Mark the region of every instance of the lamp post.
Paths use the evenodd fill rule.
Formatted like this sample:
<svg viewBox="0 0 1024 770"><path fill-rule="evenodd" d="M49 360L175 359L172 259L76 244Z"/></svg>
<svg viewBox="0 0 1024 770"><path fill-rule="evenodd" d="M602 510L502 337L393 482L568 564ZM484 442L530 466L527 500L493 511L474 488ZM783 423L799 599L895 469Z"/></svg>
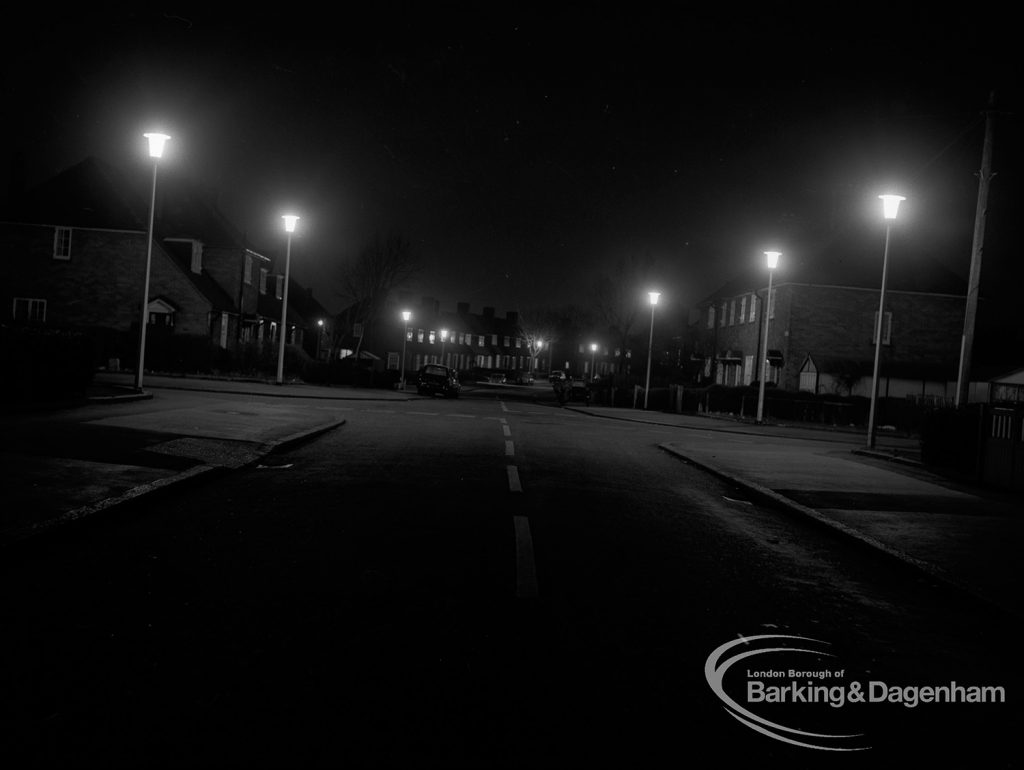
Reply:
<svg viewBox="0 0 1024 770"><path fill-rule="evenodd" d="M779 257L781 253L776 251L766 251L767 266L769 271L769 280L764 309L764 333L763 348L761 352L761 368L756 423L760 425L763 421L763 413L765 390L767 376L768 358L767 354L768 348L769 309L771 302L772 283L773 271L777 266Z"/></svg>
<svg viewBox="0 0 1024 770"><path fill-rule="evenodd" d="M648 292L651 308L651 318L647 367L644 401L644 409L648 409L648 400L650 380L651 365L653 350L654 311L660 296L660 292L650 291Z"/></svg>
<svg viewBox="0 0 1024 770"><path fill-rule="evenodd" d="M406 342L408 334L408 323L411 318L411 312L406 310L401 313L403 321L402 336L403 341L402 346L402 352L400 376L400 389L404 391L405 387L405 380L404 373L405 369L406 347Z"/></svg>
<svg viewBox="0 0 1024 770"><path fill-rule="evenodd" d="M531 375L535 369L536 359L539 355L543 347L543 340L535 340L534 345L535 349L530 357L530 369Z"/></svg>
<svg viewBox="0 0 1024 770"><path fill-rule="evenodd" d="M448 330L443 328L440 332L442 344L441 360L441 364L445 366L444 354L445 356L445 345L448 334Z"/></svg>
<svg viewBox="0 0 1024 770"><path fill-rule="evenodd" d="M153 171L151 197L147 238L147 250L145 266L140 328L138 359L135 376L134 385L136 390L142 390L145 353L145 346L148 321L148 298L151 264L152 246L154 234L154 224L156 189L158 161L162 155L165 144L170 137L161 133L147 133L143 135L148 141L150 158L153 158Z"/></svg>
<svg viewBox="0 0 1024 770"><path fill-rule="evenodd" d="M317 339L316 354L316 360L319 361L320 359L320 354L324 323L322 319L318 319L317 323L318 327Z"/></svg>
<svg viewBox="0 0 1024 770"><path fill-rule="evenodd" d="M596 343L591 343L590 347L592 352L591 365L590 379L593 383L595 373L594 368L595 357L598 346Z"/></svg>
<svg viewBox="0 0 1024 770"><path fill-rule="evenodd" d="M875 341L874 362L867 436L867 449L873 449L875 445L875 420L879 373L880 353L882 338L882 331L885 319L884 312L891 224L897 215L899 203L906 198L900 195L884 194L879 196L883 203L883 213L886 223L886 231L878 315L875 332Z"/></svg>
<svg viewBox="0 0 1024 770"><path fill-rule="evenodd" d="M283 215L284 222L287 235L286 259L283 294L281 327L279 332L280 338L276 384L281 385L283 381L284 354L287 328L286 322L290 268L290 247L292 234L295 229L296 223L299 217L294 215Z"/></svg>

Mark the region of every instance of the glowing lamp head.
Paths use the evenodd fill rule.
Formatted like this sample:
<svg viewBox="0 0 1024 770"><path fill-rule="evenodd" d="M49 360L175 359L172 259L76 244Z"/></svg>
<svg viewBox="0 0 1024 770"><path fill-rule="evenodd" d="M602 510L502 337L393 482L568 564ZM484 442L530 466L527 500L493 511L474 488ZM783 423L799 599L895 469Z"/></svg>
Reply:
<svg viewBox="0 0 1024 770"><path fill-rule="evenodd" d="M322 319L319 319L317 322L320 327L322 327L324 323Z"/></svg>
<svg viewBox="0 0 1024 770"><path fill-rule="evenodd" d="M440 331L440 335L442 340L446 340L448 336L448 331L447 329L443 329Z"/></svg>
<svg viewBox="0 0 1024 770"><path fill-rule="evenodd" d="M777 267L779 258L781 256L781 252L775 251L764 251L767 261L767 265L769 269L774 269Z"/></svg>
<svg viewBox="0 0 1024 770"><path fill-rule="evenodd" d="M906 199L904 196L889 194L885 194L877 196L883 201L883 210L884 218L888 220L893 220L896 218L898 209L900 202Z"/></svg>
<svg viewBox="0 0 1024 770"><path fill-rule="evenodd" d="M159 159L162 156L166 142L170 139L170 136L162 133L145 133L144 136L148 140L149 146L149 155L153 158Z"/></svg>
<svg viewBox="0 0 1024 770"><path fill-rule="evenodd" d="M657 305L660 296L660 292L650 291L648 293L649 297L649 301L652 306Z"/></svg>
<svg viewBox="0 0 1024 770"><path fill-rule="evenodd" d="M596 352L598 347L599 346L595 343L592 343L590 347L592 352Z"/></svg>
<svg viewBox="0 0 1024 770"><path fill-rule="evenodd" d="M283 215L284 223L286 232L291 233L295 231L296 224L299 218L298 216L294 215Z"/></svg>
<svg viewBox="0 0 1024 770"><path fill-rule="evenodd" d="M401 314L404 321L407 322L411 319L411 315L412 315L410 311L404 310Z"/></svg>

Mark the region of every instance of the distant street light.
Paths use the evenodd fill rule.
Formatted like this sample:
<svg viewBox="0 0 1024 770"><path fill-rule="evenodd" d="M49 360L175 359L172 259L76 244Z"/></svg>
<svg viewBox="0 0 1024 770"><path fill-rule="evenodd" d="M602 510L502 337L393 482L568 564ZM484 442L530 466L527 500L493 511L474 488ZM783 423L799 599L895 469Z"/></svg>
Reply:
<svg viewBox="0 0 1024 770"><path fill-rule="evenodd" d="M885 320L884 311L891 224L895 220L900 202L905 200L905 196L885 194L878 196L883 202L883 213L886 223L886 231L879 307L875 333L874 365L870 401L867 441L867 448L873 449L875 445L875 421L879 374L880 354L882 339L882 331Z"/></svg>
<svg viewBox="0 0 1024 770"><path fill-rule="evenodd" d="M651 307L651 318L646 380L644 398L644 409L648 409L648 400L650 381L651 364L653 352L653 339L654 317L654 312L660 296L660 292L649 291L649 300Z"/></svg>
<svg viewBox="0 0 1024 770"><path fill-rule="evenodd" d="M592 343L590 347L591 347L592 356L591 361L591 367L590 378L593 382L595 373L594 369L594 365L595 357L598 346L596 343Z"/></svg>
<svg viewBox="0 0 1024 770"><path fill-rule="evenodd" d="M405 369L406 347L406 342L408 334L408 323L411 318L411 312L406 310L401 312L402 318L404 322L402 330L402 357L401 362L400 385L401 390L405 390L405 380L404 373Z"/></svg>
<svg viewBox="0 0 1024 770"><path fill-rule="evenodd" d="M319 361L320 359L320 354L323 331L324 322L322 319L318 319L317 323L318 327L317 339L316 354L316 360Z"/></svg>
<svg viewBox="0 0 1024 770"><path fill-rule="evenodd" d="M769 276L768 288L764 308L764 342L761 354L761 368L756 423L760 425L763 421L763 412L768 363L768 346L769 310L771 302L772 283L773 271L777 266L780 252L774 251L765 251Z"/></svg>
<svg viewBox="0 0 1024 770"><path fill-rule="evenodd" d="M290 247L292 234L295 229L296 223L299 217L294 215L283 215L284 223L287 236L286 259L283 294L281 327L279 332L280 338L276 384L281 385L283 381L284 355L287 326L287 308L290 270Z"/></svg>
<svg viewBox="0 0 1024 770"><path fill-rule="evenodd" d="M444 354L445 356L445 346L446 340L448 336L448 330L443 328L440 332L442 344L441 360L441 364L445 366Z"/></svg>
<svg viewBox="0 0 1024 770"><path fill-rule="evenodd" d="M151 264L152 245L154 236L154 220L158 161L161 158L166 141L170 139L168 135L160 133L147 133L143 135L148 141L150 157L153 158L153 169L152 186L147 239L147 250L145 266L140 329L138 359L135 376L134 385L136 390L142 390L145 355L146 334L148 323L148 298Z"/></svg>
<svg viewBox="0 0 1024 770"><path fill-rule="evenodd" d="M535 369L536 358L539 357L540 352L543 347L543 340L535 340L533 344L534 349L531 351L530 362L530 372L533 373Z"/></svg>

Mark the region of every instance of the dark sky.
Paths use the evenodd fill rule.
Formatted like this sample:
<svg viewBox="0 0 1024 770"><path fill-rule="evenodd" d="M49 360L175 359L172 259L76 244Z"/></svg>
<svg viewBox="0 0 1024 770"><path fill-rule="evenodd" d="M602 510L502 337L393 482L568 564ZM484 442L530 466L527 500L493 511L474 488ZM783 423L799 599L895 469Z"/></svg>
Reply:
<svg viewBox="0 0 1024 770"><path fill-rule="evenodd" d="M333 271L377 233L398 233L412 242L427 266L418 289L452 308L460 300L503 310L548 303L586 302L592 277L619 257L652 256L665 301L679 307L700 299L773 246L794 257L844 239L878 245L867 257L880 262L884 235L876 196L893 186L907 196L899 223L904 259L927 254L966 276L970 258L986 102L994 90L997 98L993 183L983 278L995 288L1020 275L1016 197L1020 188L1020 55L1009 11L941 18L937 10L891 14L882 6L840 6L752 10L695 11L686 5L630 6L610 13L596 5L555 5L543 11L486 3L474 5L375 5L375 12L278 7L271 13L188 12L174 7L89 10L43 16L24 11L9 21L4 56L5 154L25 159L29 182L38 182L91 154L147 175L143 132L159 127L173 137L160 173L185 175L217 192L223 210L265 252L283 248L280 214L291 208L302 217L292 250L294 272L332 310L341 304L333 292Z"/></svg>

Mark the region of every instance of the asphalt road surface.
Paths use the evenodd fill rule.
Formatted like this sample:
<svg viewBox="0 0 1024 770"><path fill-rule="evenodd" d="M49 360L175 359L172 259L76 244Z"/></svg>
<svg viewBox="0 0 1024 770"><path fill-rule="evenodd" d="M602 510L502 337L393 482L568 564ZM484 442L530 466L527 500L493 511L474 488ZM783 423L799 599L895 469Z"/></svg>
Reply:
<svg viewBox="0 0 1024 770"><path fill-rule="evenodd" d="M1016 645L991 611L836 536L746 499L743 493L657 448L680 431L608 420L526 402L468 397L399 403L308 406L345 414L344 426L255 466L127 506L7 554L2 573L4 617L3 715L5 754L19 766L393 766L484 767L707 766L739 761L778 767L870 767L937 762L990 767L1019 767L1012 741L1020 719ZM799 734L742 722L709 683L707 664L715 649L734 641L749 650L759 637L815 639L817 654L782 652L777 660L821 675L820 682L876 681L911 688L957 683L1006 687L1005 704L776 703L772 724L799 727ZM809 735L856 735L826 749ZM749 658L740 668L765 668L764 658Z"/></svg>

